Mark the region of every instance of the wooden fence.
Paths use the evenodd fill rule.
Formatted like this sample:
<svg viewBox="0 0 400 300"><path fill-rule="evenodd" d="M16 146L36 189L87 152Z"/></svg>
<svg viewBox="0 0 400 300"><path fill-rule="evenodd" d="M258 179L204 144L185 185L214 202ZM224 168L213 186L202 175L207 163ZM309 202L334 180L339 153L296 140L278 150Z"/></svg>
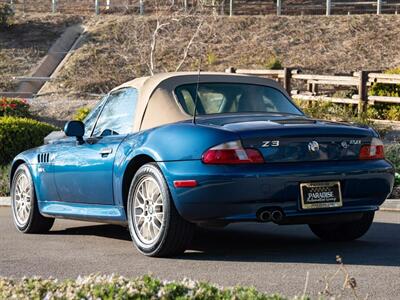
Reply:
<svg viewBox="0 0 400 300"><path fill-rule="evenodd" d="M103 11L118 10L131 10L140 14L151 13L156 10L169 11L193 11L225 15L265 15L269 14L284 15L324 14L328 15L337 14L355 14L366 13L370 14L374 13L379 14L385 13L396 14L400 11L400 0L359 0L355 1L351 0L0 0L0 3L10 3L17 11L30 12L52 12L85 13L90 12L98 14Z"/></svg>
<svg viewBox="0 0 400 300"><path fill-rule="evenodd" d="M394 84L400 84L400 75L396 74L388 74L376 72L362 71L355 72L350 75L326 75L304 74L298 69L287 68L279 70L261 70L237 69L230 67L225 71L231 73L261 76L271 78L281 82L284 88L296 99L307 101L326 101L336 103L353 104L358 106L358 111L359 115L365 112L368 106L377 103L383 103L400 104L400 97L376 96L370 96L368 92L370 87L375 83ZM330 96L331 90L326 94L326 86L341 87L353 87L359 92L351 98L340 98ZM292 88L295 79L308 88L302 90L294 90ZM325 90L320 89L320 87L325 88Z"/></svg>

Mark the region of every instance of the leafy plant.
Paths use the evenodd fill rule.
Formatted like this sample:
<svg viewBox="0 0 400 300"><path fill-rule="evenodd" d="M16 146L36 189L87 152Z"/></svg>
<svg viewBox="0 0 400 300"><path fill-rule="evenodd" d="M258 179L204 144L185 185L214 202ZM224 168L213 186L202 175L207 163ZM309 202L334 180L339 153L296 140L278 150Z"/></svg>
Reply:
<svg viewBox="0 0 400 300"><path fill-rule="evenodd" d="M208 65L214 65L216 64L218 60L216 54L212 52L208 52L210 53L207 53L207 61Z"/></svg>
<svg viewBox="0 0 400 300"><path fill-rule="evenodd" d="M395 173L395 186L400 186L400 173Z"/></svg>
<svg viewBox="0 0 400 300"><path fill-rule="evenodd" d="M0 197L7 196L8 196L9 192L9 179L10 165L6 166L0 166Z"/></svg>
<svg viewBox="0 0 400 300"><path fill-rule="evenodd" d="M241 287L229 288L225 289L211 284L185 279L179 282L173 281L161 281L150 276L146 276L132 280L122 277L114 275L108 276L90 275L86 277L80 277L76 280L59 281L54 279L42 279L37 277L18 280L3 278L0 279L0 299L98 299L209 299L228 300L235 299L239 300L243 299L266 300L282 300L289 299L278 295L268 295L258 291L254 288ZM304 296L293 299L303 300L310 299Z"/></svg>
<svg viewBox="0 0 400 300"><path fill-rule="evenodd" d="M393 84L375 83L374 83L370 90L370 95L377 96L385 96L400 97L400 85ZM397 68L391 69L390 69L384 72L384 73L389 74L400 74L400 67Z"/></svg>
<svg viewBox="0 0 400 300"><path fill-rule="evenodd" d="M272 55L266 60L264 65L266 69L282 69L283 67L283 66L280 60L277 56L273 55Z"/></svg>
<svg viewBox="0 0 400 300"><path fill-rule="evenodd" d="M0 117L5 116L26 117L30 117L29 108L30 107L26 100L24 100L13 98L1 98L0 101Z"/></svg>
<svg viewBox="0 0 400 300"><path fill-rule="evenodd" d="M81 107L83 108L79 108L76 112L74 116L74 120L81 121L83 121L90 112L90 108L86 107Z"/></svg>
<svg viewBox="0 0 400 300"><path fill-rule="evenodd" d="M43 144L43 138L51 132L56 130L56 128L49 124L26 118L8 117L0 117L0 165L8 164L17 154L23 151Z"/></svg>
<svg viewBox="0 0 400 300"><path fill-rule="evenodd" d="M0 30L9 28L12 24L12 19L14 15L14 11L10 5L6 3L7 4L0 4Z"/></svg>
<svg viewBox="0 0 400 300"><path fill-rule="evenodd" d="M385 151L385 155L387 159L393 163L397 172L400 173L400 143L394 143L396 144L391 144L386 147Z"/></svg>

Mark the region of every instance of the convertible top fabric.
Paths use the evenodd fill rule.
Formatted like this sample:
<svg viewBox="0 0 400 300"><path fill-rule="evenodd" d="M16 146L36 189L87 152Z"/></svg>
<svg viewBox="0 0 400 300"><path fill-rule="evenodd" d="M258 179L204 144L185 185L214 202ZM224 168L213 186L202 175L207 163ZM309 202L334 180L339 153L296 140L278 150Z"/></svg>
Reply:
<svg viewBox="0 0 400 300"><path fill-rule="evenodd" d="M167 124L191 119L191 116L184 112L173 94L176 87L185 84L195 83L199 80L200 83L244 83L269 86L277 89L289 97L286 91L274 80L260 77L227 73L205 72L201 72L199 77L197 72L178 72L174 73L163 73L148 77L140 77L116 87L113 91L123 88L131 87L138 89L138 100L135 115L133 132L144 130Z"/></svg>

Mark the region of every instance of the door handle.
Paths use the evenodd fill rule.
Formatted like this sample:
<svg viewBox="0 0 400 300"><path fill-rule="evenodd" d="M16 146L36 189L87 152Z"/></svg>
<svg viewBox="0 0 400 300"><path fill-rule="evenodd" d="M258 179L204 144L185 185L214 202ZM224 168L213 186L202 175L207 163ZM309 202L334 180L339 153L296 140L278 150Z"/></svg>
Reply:
<svg viewBox="0 0 400 300"><path fill-rule="evenodd" d="M113 151L113 149L111 148L103 148L100 150L100 154L103 156L106 156L112 153Z"/></svg>

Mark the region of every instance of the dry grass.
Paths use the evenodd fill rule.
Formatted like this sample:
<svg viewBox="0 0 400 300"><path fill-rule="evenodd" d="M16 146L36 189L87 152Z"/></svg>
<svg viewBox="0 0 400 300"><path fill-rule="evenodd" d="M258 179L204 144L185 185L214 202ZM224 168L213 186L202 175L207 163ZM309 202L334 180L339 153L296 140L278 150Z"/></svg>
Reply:
<svg viewBox="0 0 400 300"><path fill-rule="evenodd" d="M285 66L300 67L309 71L323 73L341 73L364 69L385 69L400 65L400 18L396 16L337 16L329 17L319 16L285 17L268 16L262 17L207 17L189 53L182 70L196 70L198 60L201 56L203 63L202 70L222 70L229 66L252 68L262 68L272 55L278 56ZM113 16L94 18L88 27L88 34L82 46L72 57L60 75L55 90L65 89L76 92L104 92L118 84L135 77L149 74L149 56L151 37L156 25L156 17ZM168 18L164 17L159 21L170 23L159 32L155 59L157 72L173 71L181 60L185 47L198 27L199 17L177 16Z"/></svg>
<svg viewBox="0 0 400 300"><path fill-rule="evenodd" d="M55 41L61 34L67 26L80 21L80 18L73 16L42 14L32 14L23 16L20 15L15 18L14 24L9 31L0 31L0 91L11 91L16 87L15 82L11 81L12 76L19 76L27 74L47 54L48 50Z"/></svg>

